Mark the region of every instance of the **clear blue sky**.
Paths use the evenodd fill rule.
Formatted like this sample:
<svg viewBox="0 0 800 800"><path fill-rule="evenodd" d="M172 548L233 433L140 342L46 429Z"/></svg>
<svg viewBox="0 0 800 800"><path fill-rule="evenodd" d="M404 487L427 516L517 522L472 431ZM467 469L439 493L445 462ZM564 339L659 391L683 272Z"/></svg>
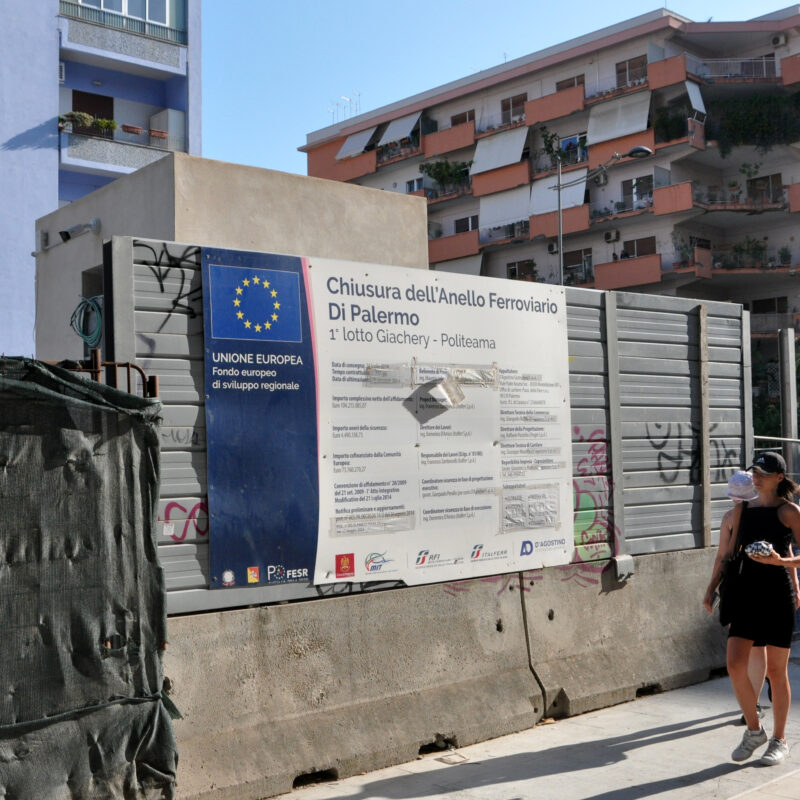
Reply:
<svg viewBox="0 0 800 800"><path fill-rule="evenodd" d="M203 155L208 158L306 174L306 157L296 149L305 142L306 134L344 117L348 103L340 98L359 99L361 113L660 7L657 2L622 0L612 3L584 0L545 3L540 0L430 0L426 2L392 3L358 0L190 0L202 3L203 113ZM754 3L741 0L667 1L668 9L696 21L742 20L783 8L790 3Z"/></svg>

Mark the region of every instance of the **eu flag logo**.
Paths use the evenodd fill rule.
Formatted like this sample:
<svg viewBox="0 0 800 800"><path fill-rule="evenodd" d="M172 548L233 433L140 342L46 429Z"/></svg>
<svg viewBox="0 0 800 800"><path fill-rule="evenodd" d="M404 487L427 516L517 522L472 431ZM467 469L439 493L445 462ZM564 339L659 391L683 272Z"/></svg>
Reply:
<svg viewBox="0 0 800 800"><path fill-rule="evenodd" d="M209 268L211 325L211 335L218 339L250 340L280 342L302 342L299 274L288 271L221 266L211 264Z"/></svg>

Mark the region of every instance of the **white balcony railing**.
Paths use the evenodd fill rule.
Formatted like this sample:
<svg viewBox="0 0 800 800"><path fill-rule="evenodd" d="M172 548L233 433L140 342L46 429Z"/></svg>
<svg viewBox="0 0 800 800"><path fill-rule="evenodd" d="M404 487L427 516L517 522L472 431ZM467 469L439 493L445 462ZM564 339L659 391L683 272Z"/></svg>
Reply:
<svg viewBox="0 0 800 800"><path fill-rule="evenodd" d="M761 57L745 59L739 58L715 59L702 59L686 53L687 71L707 80L712 80L716 78L746 78L753 79L776 78L779 74L777 62L773 54Z"/></svg>

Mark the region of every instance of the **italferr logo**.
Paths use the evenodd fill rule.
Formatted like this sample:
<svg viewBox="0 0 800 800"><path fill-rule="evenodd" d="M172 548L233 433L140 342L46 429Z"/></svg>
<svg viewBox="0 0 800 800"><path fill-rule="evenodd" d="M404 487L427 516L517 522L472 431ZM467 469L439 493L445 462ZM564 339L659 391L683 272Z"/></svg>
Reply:
<svg viewBox="0 0 800 800"><path fill-rule="evenodd" d="M472 560L476 560L480 558L482 549L483 549L483 544L476 544L473 548L470 558Z"/></svg>

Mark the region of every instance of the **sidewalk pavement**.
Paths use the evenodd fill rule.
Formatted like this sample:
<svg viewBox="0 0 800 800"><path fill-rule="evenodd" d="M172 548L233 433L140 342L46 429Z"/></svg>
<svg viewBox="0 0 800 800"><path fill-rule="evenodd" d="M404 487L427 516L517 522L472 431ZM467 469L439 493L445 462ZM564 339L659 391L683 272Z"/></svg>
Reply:
<svg viewBox="0 0 800 800"><path fill-rule="evenodd" d="M740 715L728 678L721 678L558 721L482 743L426 755L413 762L342 780L298 788L283 797L289 800L542 800L638 800L642 798L681 800L780 800L800 797L800 643L795 642L790 658L789 673L794 697L786 737L791 749L787 760L773 767L761 767L758 759L767 747L760 748L750 760L740 764L730 761L730 753L741 739L745 727L738 725ZM769 707L762 723L771 736L772 712ZM768 705L766 690L762 697L762 708Z"/></svg>

